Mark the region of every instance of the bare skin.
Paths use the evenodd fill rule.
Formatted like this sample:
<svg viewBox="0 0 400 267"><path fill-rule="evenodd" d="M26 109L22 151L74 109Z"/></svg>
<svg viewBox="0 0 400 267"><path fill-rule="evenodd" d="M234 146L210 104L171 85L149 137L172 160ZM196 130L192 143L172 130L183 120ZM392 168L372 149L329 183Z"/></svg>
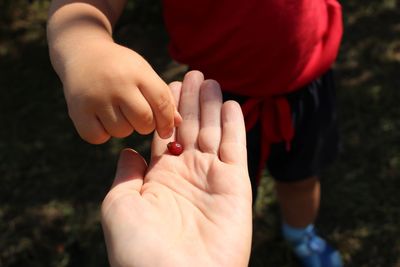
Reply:
<svg viewBox="0 0 400 267"><path fill-rule="evenodd" d="M163 139L171 136L174 127L180 123L181 118L175 107L173 98L168 86L157 74L146 60L135 52L114 42L112 38L112 29L123 9L126 1L87 0L83 1L61 0L54 0L50 8L47 32L50 56L52 64L63 84L65 96L70 116L80 136L89 143L98 144L106 142L110 137L124 138L136 131L142 134L147 134L156 130Z"/></svg>
<svg viewBox="0 0 400 267"><path fill-rule="evenodd" d="M132 150L124 150L120 158L114 183L102 206L102 223L110 262L112 267L141 266L225 266L240 267L247 266L250 254L252 227L252 210L251 187L247 170L245 128L240 106L231 100L223 104L220 89L215 81L204 81L201 73L193 71L186 75L182 85L177 82L170 85L179 107L179 111L183 119L181 125L170 139L161 139L156 133L153 140L151 161L148 167L142 157ZM178 156L171 155L167 150L167 143L175 139L185 146L183 153Z"/></svg>
<svg viewBox="0 0 400 267"><path fill-rule="evenodd" d="M284 221L291 226L297 228L303 228L310 224L314 223L318 212L320 201L320 183L318 177L311 177L302 181L291 183L276 182L276 189Z"/></svg>

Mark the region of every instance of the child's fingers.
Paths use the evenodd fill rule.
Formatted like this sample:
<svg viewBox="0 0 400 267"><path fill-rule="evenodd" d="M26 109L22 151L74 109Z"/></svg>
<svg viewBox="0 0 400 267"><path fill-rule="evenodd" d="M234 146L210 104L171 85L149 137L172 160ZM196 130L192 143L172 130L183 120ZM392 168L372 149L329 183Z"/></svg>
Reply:
<svg viewBox="0 0 400 267"><path fill-rule="evenodd" d="M154 115L156 123L156 129L159 134L162 138L166 138L170 137L173 131L174 126L174 122L176 119L176 115L175 113L176 109L172 95L169 88L161 78L149 67L149 69L144 71L143 77L148 77L142 80L139 84L139 88L149 104L150 105Z"/></svg>
<svg viewBox="0 0 400 267"><path fill-rule="evenodd" d="M247 168L246 136L245 126L242 111L240 106L237 102L233 101L228 101L223 104L221 118L222 116L222 135L220 147L219 152L220 159L224 162L230 164L239 165Z"/></svg>
<svg viewBox="0 0 400 267"><path fill-rule="evenodd" d="M198 139L200 120L199 122L200 115L199 94L201 85L204 80L204 77L202 73L198 71L191 71L186 74L183 81L180 99L179 104L179 111L182 117L182 121L178 129L177 134L178 138L177 139L184 147L185 149L197 147L197 137Z"/></svg>
<svg viewBox="0 0 400 267"><path fill-rule="evenodd" d="M148 134L152 132L155 128L155 124L154 115L152 110L148 102L137 88L133 89L135 90L131 90L129 94L123 96L123 99L120 100L120 107L122 112L126 118L136 131L142 134Z"/></svg>
<svg viewBox="0 0 400 267"><path fill-rule="evenodd" d="M103 106L101 109L97 110L97 115L105 129L110 135L114 137L121 138L125 137L129 135L133 132L133 128L131 124L127 120L120 110L119 106L107 105L109 106Z"/></svg>
<svg viewBox="0 0 400 267"><path fill-rule="evenodd" d="M152 151L151 155L153 159L153 157L158 157L165 153L166 149L167 151L167 146L168 142L173 141L176 137L175 131L171 137L170 137L166 139L161 139L157 133L156 131L154 134L152 145ZM181 82L174 82L169 85L172 94L174 98L175 104L178 105L180 98L180 96L182 84Z"/></svg>
<svg viewBox="0 0 400 267"><path fill-rule="evenodd" d="M80 116L75 116L70 112L71 119L73 120L74 125L82 139L92 144L100 144L104 143L109 140L110 136L104 128L100 121L95 114L88 114L84 112L80 112Z"/></svg>
<svg viewBox="0 0 400 267"><path fill-rule="evenodd" d="M217 154L219 148L221 136L221 118L222 96L219 84L213 80L205 80L201 86L200 95L201 118L201 122L198 142L200 150L204 152L213 153Z"/></svg>
<svg viewBox="0 0 400 267"><path fill-rule="evenodd" d="M175 111L174 122L174 126L177 127L179 126L182 121L182 118L179 112L178 111L178 110Z"/></svg>

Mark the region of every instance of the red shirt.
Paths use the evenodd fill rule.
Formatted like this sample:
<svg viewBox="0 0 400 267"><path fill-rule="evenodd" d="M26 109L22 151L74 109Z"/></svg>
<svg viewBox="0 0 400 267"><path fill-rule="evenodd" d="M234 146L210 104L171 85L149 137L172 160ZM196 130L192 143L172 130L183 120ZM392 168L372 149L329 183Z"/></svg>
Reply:
<svg viewBox="0 0 400 267"><path fill-rule="evenodd" d="M223 91L253 97L242 106L245 117L247 129L251 128L258 118L262 118L263 140L263 160L267 159L269 143L292 140L293 134L289 104L282 95L300 88L320 76L330 68L337 55L342 34L341 8L337 0L270 0L266 1L256 0L205 0L199 1L163 0L165 22L170 35L170 53L177 61L187 64L193 69L201 70L207 78L212 78L219 82Z"/></svg>

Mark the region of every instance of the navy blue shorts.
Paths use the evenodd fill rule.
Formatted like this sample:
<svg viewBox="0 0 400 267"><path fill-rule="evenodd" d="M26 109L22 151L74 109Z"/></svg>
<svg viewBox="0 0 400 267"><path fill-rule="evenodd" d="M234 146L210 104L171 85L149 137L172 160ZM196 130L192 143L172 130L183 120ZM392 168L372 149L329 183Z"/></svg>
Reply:
<svg viewBox="0 0 400 267"><path fill-rule="evenodd" d="M339 145L337 123L337 119L335 89L332 71L328 71L324 75L300 89L286 96L291 107L292 117L295 133L293 140L291 142L291 149L287 152L285 142L271 144L270 155L266 163L270 175L276 180L283 182L288 182L299 181L312 176L319 176L321 170L327 165L334 160L337 154ZM255 189L255 178L258 172L260 157L260 147L261 130L260 123L257 123L247 134L248 163L250 176L252 180L253 189ZM242 103L247 99L244 97L224 93L224 101L231 99Z"/></svg>

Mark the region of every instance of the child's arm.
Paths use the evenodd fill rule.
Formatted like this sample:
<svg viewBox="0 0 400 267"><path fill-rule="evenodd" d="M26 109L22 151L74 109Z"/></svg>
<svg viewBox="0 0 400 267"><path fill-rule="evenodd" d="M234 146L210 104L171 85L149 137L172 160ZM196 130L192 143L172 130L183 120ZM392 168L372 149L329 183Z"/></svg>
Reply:
<svg viewBox="0 0 400 267"><path fill-rule="evenodd" d="M51 3L48 25L48 40L51 61L62 82L70 116L80 136L88 142L98 144L107 141L111 136L120 137L129 136L134 130L146 135L155 129L164 138L171 135L174 125L180 121L180 117L175 108L173 99L168 87L145 60L138 54L127 48L114 43L112 37L112 28L120 15L125 5L126 0L91 0L81 1L56 0Z"/></svg>

